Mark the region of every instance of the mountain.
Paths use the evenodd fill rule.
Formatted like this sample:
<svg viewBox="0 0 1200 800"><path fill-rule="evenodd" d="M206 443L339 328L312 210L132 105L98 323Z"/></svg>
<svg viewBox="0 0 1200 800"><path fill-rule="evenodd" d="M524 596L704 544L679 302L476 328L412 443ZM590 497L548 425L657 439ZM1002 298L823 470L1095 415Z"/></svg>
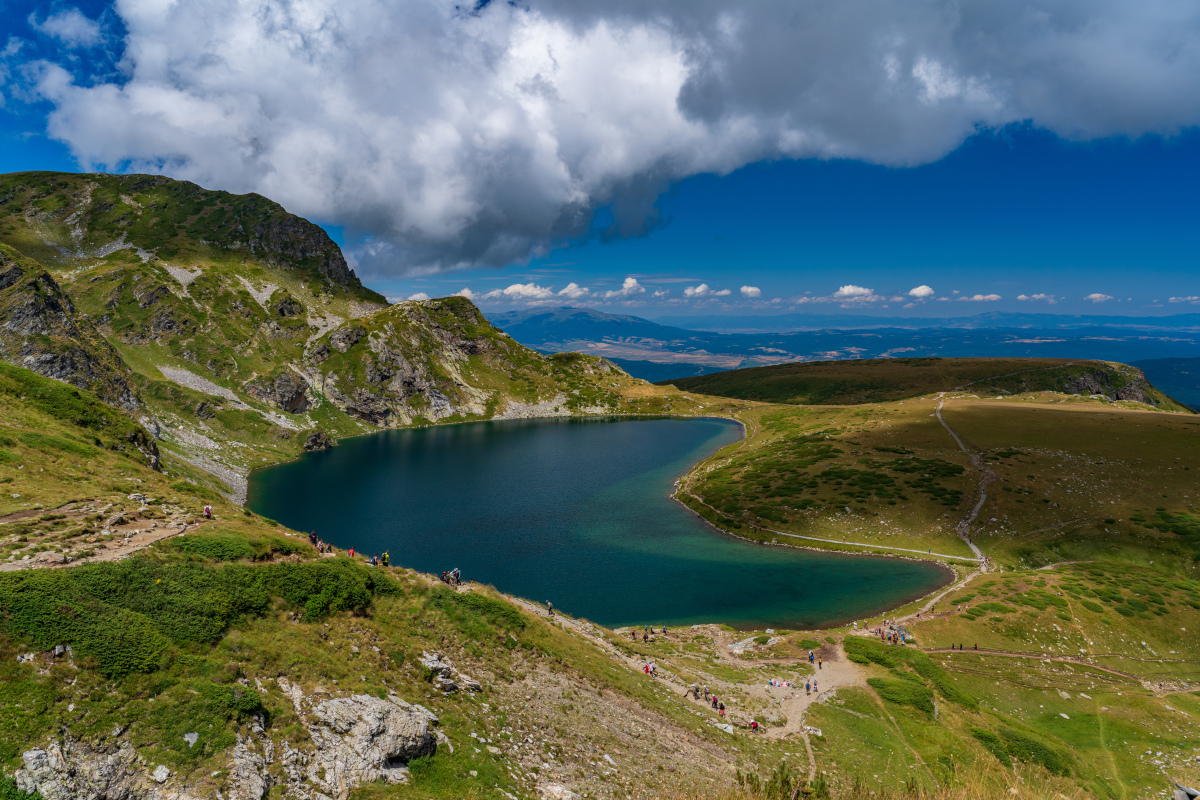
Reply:
<svg viewBox="0 0 1200 800"><path fill-rule="evenodd" d="M1188 357L1200 354L1200 330L1189 330L1184 323L1196 315L1161 318L1130 318L1129 325L1112 327L1088 323L1089 327L1076 327L1055 321L1074 320L1079 323L1110 318L988 314L968 318L960 327L879 327L845 328L846 324L874 325L878 319L857 315L820 317L799 315L809 324L829 325L818 329L781 332L717 332L660 325L641 318L570 308L530 310L493 315L512 336L530 347L550 352L572 350L603 356L617 362L633 376L656 382L725 370L800 361L901 357L1044 357L1115 361L1125 363L1156 357ZM1172 329L1145 327L1160 319L1172 320L1180 326ZM729 324L729 317L707 319L715 326ZM1028 328L1014 326L1032 321L1049 327ZM912 320L892 319L885 321L896 326ZM929 320L942 325L956 320Z"/></svg>
<svg viewBox="0 0 1200 800"><path fill-rule="evenodd" d="M1131 401L1175 412L1186 409L1150 384L1141 370L1131 366L1107 362L1058 359L939 358L894 358L792 363L728 371L669 382L684 391L761 402L815 405L851 405L892 401L940 392L963 391L983 395L1010 395L1045 392L1103 397L1111 401Z"/></svg>
<svg viewBox="0 0 1200 800"><path fill-rule="evenodd" d="M5 359L96 393L136 413L168 451L217 475L239 494L250 469L284 460L332 438L388 427L545 414L593 414L659 408L665 401L653 393L621 403L621 388L636 383L610 362L587 355L543 355L518 343L495 327L464 297L394 304L363 286L325 231L258 194L234 195L159 176L39 173L0 176L0 351Z"/></svg>
<svg viewBox="0 0 1200 800"><path fill-rule="evenodd" d="M831 329L866 330L875 328L918 329L942 329L1033 328L1058 331L1093 327L1200 331L1200 314L1187 314L1137 317L1110 315L1069 315L1042 313L986 312L962 317L913 317L854 314L818 314L796 313L769 315L749 315L661 316L652 320L660 324L692 330L733 333L806 331Z"/></svg>

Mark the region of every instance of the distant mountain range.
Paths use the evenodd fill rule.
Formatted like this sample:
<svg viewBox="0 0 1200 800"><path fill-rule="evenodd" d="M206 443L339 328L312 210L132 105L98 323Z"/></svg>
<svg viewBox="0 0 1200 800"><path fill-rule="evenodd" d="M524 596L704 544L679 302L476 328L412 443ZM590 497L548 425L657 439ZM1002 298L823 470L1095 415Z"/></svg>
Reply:
<svg viewBox="0 0 1200 800"><path fill-rule="evenodd" d="M1021 313L987 312L969 316L937 318L887 317L856 314L822 315L797 313L763 316L657 316L653 321L666 326L698 331L737 332L778 332L835 329L859 329L888 328L909 329L946 328L959 329L1032 328L1056 330L1098 327L1184 329L1200 330L1200 314L1185 314L1139 317L1100 315L1068 315L1045 313Z"/></svg>
<svg viewBox="0 0 1200 800"><path fill-rule="evenodd" d="M1187 314L1157 317L988 313L965 317L937 319L882 318L859 315L780 315L773 317L671 317L656 321L584 308L534 308L491 314L490 319L520 343L547 352L581 351L610 358L635 377L656 381L697 376L724 370L797 361L926 356L963 357L1049 357L1095 359L1139 364L1154 383L1184 403L1200 407L1200 388L1191 376L1200 371L1180 364L1200 357L1200 315ZM771 325L789 330L770 330Z"/></svg>

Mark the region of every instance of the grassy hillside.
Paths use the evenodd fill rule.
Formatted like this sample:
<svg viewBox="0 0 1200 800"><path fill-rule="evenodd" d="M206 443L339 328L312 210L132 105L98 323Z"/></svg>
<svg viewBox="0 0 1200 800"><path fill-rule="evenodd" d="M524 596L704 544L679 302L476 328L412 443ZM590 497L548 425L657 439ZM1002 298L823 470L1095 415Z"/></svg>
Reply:
<svg viewBox="0 0 1200 800"><path fill-rule="evenodd" d="M816 405L848 405L891 401L943 391L966 390L973 393L1010 395L1025 392L1052 391L1073 394L1099 394L1114 400L1133 400L1169 410L1182 410L1182 406L1149 385L1139 370L1123 365L1097 361L1053 359L953 358L895 358L791 363L729 371L670 381L674 386L690 392L766 402Z"/></svg>
<svg viewBox="0 0 1200 800"><path fill-rule="evenodd" d="M1111 561L977 576L905 623L928 651L885 646L855 630L742 632L701 625L642 640L560 616L551 621L531 605L474 585L458 593L409 570L371 568L343 556L319 558L303 537L226 502L204 484L208 476L164 453L161 472L135 444L150 441L138 423L84 391L8 366L0 367L0 537L9 565L0 577L0 773L74 780L102 758L118 777L107 789L147 797L161 766L167 791L183 786L191 797L287 796L296 785L325 789L303 770L327 757L353 761L353 724L338 734L319 720L325 703L419 703L438 717L436 751L406 760L408 783L350 782L329 796L360 798L549 797L570 790L593 797L753 798L907 796L951 798L1040 797L1145 797L1162 789L1166 775L1186 778L1199 748L1200 694L1193 693L1200 654L1187 632L1200 624L1200 584L1169 558L1144 568ZM746 448L766 454L801 425L823 426L779 458L843 460L869 440L928 420L929 403L904 402L904 414L867 409L742 408L753 434ZM435 650L482 686L444 695L421 658ZM1169 529L1175 515L1153 512L1140 529L1161 543L1190 537ZM30 771L38 748L63 753L64 773ZM726 716L684 695L694 682L721 694ZM1074 400L1061 414L1116 413L1094 401ZM821 697L767 683L819 679ZM64 567L12 570L54 553L70 560ZM964 414L975 401L955 400L943 412L968 429ZM1136 420L1186 420L1180 415L1124 411ZM873 459L935 456L871 449ZM936 492L906 488L937 512ZM1024 413L1053 406L1009 399ZM203 503L215 505L215 521L200 521ZM653 660L661 678L647 678L640 665ZM819 667L806 663L809 648L823 656ZM963 641L968 652L945 651Z"/></svg>

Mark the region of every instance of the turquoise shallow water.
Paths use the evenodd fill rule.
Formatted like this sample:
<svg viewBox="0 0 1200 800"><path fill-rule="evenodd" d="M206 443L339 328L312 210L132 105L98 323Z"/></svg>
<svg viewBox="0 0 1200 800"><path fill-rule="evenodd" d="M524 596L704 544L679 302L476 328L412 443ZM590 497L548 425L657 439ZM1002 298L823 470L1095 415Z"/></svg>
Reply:
<svg viewBox="0 0 1200 800"><path fill-rule="evenodd" d="M742 629L816 627L862 618L928 592L946 581L949 572L929 563L878 557L848 556L752 544L718 532L670 498L675 479L701 459L742 437L740 425L721 419L615 419L549 419L489 422L385 432L344 441L332 450L309 454L297 461L254 473L249 484L249 508L299 530L312 531L341 548L353 547L365 555L389 550L394 563L433 573L460 567L464 576L607 625L723 622Z"/></svg>

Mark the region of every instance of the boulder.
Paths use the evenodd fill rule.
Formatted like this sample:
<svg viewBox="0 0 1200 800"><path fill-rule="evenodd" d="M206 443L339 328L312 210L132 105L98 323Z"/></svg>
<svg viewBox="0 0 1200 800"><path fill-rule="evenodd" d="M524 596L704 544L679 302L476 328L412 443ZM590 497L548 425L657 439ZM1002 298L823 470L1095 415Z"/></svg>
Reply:
<svg viewBox="0 0 1200 800"><path fill-rule="evenodd" d="M341 353L346 352L366 335L366 331L363 327L355 325L338 329L330 336L329 345Z"/></svg>
<svg viewBox="0 0 1200 800"><path fill-rule="evenodd" d="M322 431L317 430L309 433L304 443L304 447L305 451L312 451L330 449L335 445L327 434Z"/></svg>
<svg viewBox="0 0 1200 800"><path fill-rule="evenodd" d="M419 706L363 694L328 700L313 707L311 713L316 722L308 730L317 747L310 764L309 777L335 791L339 787L360 785L381 779L388 783L402 783L408 781L407 762L414 758L435 753L437 739L432 727L437 718Z"/></svg>

